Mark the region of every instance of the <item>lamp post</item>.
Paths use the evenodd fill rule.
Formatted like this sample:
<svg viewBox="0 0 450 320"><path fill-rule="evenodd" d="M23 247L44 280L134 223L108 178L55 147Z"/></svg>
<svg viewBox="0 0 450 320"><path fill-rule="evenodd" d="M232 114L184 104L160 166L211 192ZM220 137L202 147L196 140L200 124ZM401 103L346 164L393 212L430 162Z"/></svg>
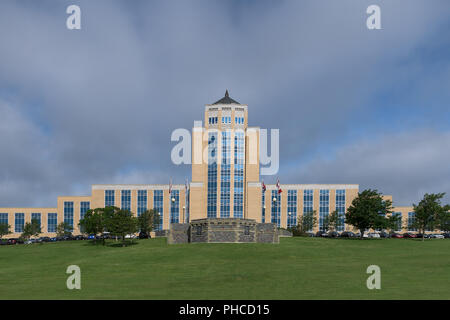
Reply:
<svg viewBox="0 0 450 320"><path fill-rule="evenodd" d="M182 219L183 222L181 223L185 223L185 211L186 207L184 205L183 208L183 221Z"/></svg>

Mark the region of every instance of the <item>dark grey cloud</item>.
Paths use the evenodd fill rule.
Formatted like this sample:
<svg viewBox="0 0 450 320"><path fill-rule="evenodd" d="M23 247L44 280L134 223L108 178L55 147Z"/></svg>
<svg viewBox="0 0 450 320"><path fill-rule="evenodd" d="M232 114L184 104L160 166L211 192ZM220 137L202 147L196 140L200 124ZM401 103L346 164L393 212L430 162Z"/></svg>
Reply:
<svg viewBox="0 0 450 320"><path fill-rule="evenodd" d="M440 35L448 34L450 6L447 1L436 1L431 5L424 1L378 1L382 9L382 31L368 31L365 26L365 10L372 1L283 1L277 2L193 1L2 1L0 5L0 91L1 111L0 206L55 205L57 194L88 194L91 183L166 183L172 176L175 183L183 183L191 168L174 166L170 160L170 133L176 128L191 128L194 120L203 118L203 105L219 99L227 87L234 99L249 104L250 124L268 128L280 128L281 148L281 177L287 176L293 165L303 167L315 159L321 164L324 156L333 157L336 149L350 147L364 137L375 141L381 132L393 128L393 135L412 131L408 123L425 131L437 126L443 131L441 137L448 138L448 91L450 63L448 55L438 55L449 50L450 41ZM417 184L399 181L394 190L385 187L392 183L375 179L372 183L405 200L413 198L428 183L424 176L416 175ZM325 170L315 170L315 176L297 174L300 180L307 179L317 182L352 182L371 185L370 177L356 171L335 179ZM70 4L80 4L82 11L82 31L70 31L65 28L65 8ZM393 103L390 112L380 117L379 110ZM377 165L390 167L381 156ZM444 182L440 191L450 191Z"/></svg>

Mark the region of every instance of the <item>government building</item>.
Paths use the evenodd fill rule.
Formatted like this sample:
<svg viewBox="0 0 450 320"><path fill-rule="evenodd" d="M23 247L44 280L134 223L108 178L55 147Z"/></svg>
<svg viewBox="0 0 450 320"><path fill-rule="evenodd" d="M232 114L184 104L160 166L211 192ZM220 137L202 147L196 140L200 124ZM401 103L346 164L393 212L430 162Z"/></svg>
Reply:
<svg viewBox="0 0 450 320"><path fill-rule="evenodd" d="M248 106L231 99L227 91L225 96L217 102L205 106L204 115L204 126L196 124L192 130L192 173L191 182L185 185L154 184L142 185L138 184L116 185L92 185L91 194L84 196L61 196L57 198L56 207L48 208L0 208L0 223L6 223L12 226L12 233L7 237L17 237L22 233L25 223L35 219L39 220L41 224L42 236L55 236L58 223L65 222L72 226L74 235L80 234L78 222L89 209L111 206L127 209L137 216L148 209L156 209L161 217L160 231L168 230L173 223L184 223L199 219L218 218L236 218L251 219L259 223L273 223L279 227L286 228L297 224L297 220L305 213L316 211L318 224L313 231L322 230L324 218L336 209L343 219L345 212L359 192L359 184L290 184L264 185L260 178L260 162L259 127L248 127ZM408 226L414 218L412 207L394 207L394 214L402 216L402 222L396 231L409 231ZM351 226L345 224L340 230L354 230ZM391 200L391 196L384 197Z"/></svg>

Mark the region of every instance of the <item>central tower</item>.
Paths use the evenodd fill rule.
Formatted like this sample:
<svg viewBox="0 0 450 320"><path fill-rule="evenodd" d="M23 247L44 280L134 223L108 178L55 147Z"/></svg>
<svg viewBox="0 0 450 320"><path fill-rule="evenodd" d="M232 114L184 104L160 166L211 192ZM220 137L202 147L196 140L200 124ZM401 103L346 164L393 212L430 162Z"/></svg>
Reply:
<svg viewBox="0 0 450 320"><path fill-rule="evenodd" d="M216 102L205 106L204 121L204 127L199 123L193 128L192 143L192 181L190 191L190 220L206 218L250 218L257 219L259 211L254 205L255 200L251 202L253 207L248 207L249 199L259 195L256 190L261 190L259 180L259 128L253 127L248 127L248 106L231 99L227 90L225 96Z"/></svg>

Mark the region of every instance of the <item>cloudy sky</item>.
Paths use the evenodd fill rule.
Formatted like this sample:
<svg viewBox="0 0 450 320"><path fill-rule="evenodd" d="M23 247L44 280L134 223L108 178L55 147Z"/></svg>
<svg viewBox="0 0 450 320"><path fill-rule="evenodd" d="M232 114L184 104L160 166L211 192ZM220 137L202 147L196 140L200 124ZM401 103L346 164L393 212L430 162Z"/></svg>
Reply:
<svg viewBox="0 0 450 320"><path fill-rule="evenodd" d="M192 128L194 120L202 120L204 105L220 99L228 88L231 98L249 105L249 125L280 129L280 183L357 183L362 188L373 188L393 195L395 205L408 205L419 200L425 192L450 192L450 0L371 0L213 1L209 0L157 1L43 1L17 1L1 0L0 6L0 207L55 206L57 195L90 195L90 185L98 183L168 183L171 176L176 184L190 177L190 166L174 166L170 160L171 132L177 128ZM66 29L66 8L71 4L80 5L82 13L82 30ZM380 5L382 30L368 30L366 26L366 8L372 4ZM275 182L276 176L264 177L266 183Z"/></svg>

